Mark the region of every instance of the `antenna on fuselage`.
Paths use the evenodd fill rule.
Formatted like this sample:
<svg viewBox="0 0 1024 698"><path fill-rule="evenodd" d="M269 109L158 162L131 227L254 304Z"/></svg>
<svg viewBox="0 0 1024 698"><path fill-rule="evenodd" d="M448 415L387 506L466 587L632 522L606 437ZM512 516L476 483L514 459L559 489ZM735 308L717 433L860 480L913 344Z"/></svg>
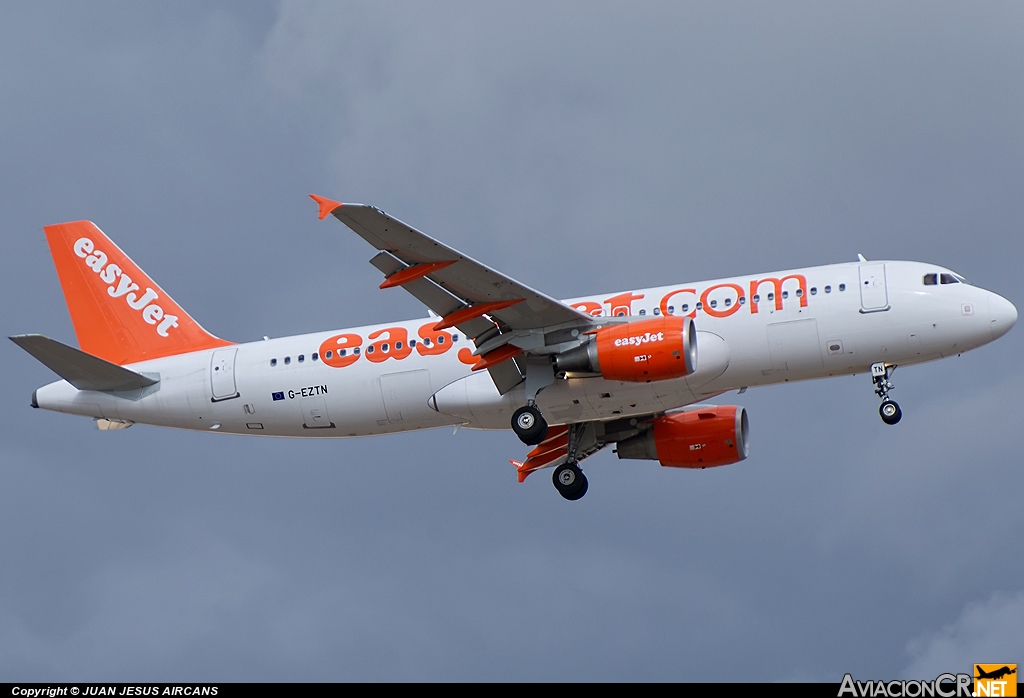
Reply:
<svg viewBox="0 0 1024 698"><path fill-rule="evenodd" d="M859 262L866 262L868 261L862 254L858 253L858 258Z"/></svg>

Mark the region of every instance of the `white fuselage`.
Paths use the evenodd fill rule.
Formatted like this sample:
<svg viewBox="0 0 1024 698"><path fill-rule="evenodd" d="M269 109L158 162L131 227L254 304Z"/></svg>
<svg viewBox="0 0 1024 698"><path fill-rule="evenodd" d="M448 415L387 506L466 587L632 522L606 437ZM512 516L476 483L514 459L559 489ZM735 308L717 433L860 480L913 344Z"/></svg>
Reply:
<svg viewBox="0 0 1024 698"><path fill-rule="evenodd" d="M683 378L647 383L615 382L592 376L557 380L538 394L537 403L551 424L649 414L687 405L733 389L864 372L875 362L901 366L941 358L984 345L1008 331L1017 318L1014 306L997 294L963 283L924 285L924 275L949 270L917 262L870 262L833 265L579 298L566 302L592 314L652 317L663 312L693 316L698 332L697 372ZM266 340L130 364L132 371L159 375L159 384L131 393L81 392L62 380L38 389L33 401L41 408L111 420L232 433L298 437L340 437L370 435L458 424L480 429L507 429L512 412L526 402L523 384L501 397L487 371L471 372L473 344L453 329L438 343L432 318ZM348 347L343 361L336 352L328 362L325 347Z"/></svg>

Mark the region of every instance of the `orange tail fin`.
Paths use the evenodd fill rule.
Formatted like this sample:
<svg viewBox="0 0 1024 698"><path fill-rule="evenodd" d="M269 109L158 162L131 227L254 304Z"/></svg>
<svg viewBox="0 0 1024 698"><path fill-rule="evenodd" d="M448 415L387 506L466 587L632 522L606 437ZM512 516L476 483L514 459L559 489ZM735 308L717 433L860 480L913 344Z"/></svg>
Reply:
<svg viewBox="0 0 1024 698"><path fill-rule="evenodd" d="M233 344L209 334L179 306L96 226L90 221L77 221L44 227L47 238L81 350L119 365Z"/></svg>

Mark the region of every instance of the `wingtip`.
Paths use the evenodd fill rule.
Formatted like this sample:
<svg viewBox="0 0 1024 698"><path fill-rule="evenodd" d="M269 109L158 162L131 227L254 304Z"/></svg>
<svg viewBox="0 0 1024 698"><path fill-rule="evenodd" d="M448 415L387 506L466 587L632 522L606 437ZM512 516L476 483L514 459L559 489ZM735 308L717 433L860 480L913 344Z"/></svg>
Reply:
<svg viewBox="0 0 1024 698"><path fill-rule="evenodd" d="M314 194L309 194L310 198L314 200L319 206L319 219L322 220L324 219L335 210L343 205L342 203Z"/></svg>
<svg viewBox="0 0 1024 698"><path fill-rule="evenodd" d="M533 470L524 468L524 462L509 459L509 462L517 469L517 478L519 483L523 483L525 480Z"/></svg>

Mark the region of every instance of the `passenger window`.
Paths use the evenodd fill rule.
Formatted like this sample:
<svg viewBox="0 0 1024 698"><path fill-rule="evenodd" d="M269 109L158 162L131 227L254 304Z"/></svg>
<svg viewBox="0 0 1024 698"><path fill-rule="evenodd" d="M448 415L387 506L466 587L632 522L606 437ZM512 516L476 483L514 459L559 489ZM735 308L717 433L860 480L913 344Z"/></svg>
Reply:
<svg viewBox="0 0 1024 698"><path fill-rule="evenodd" d="M395 345L395 349L400 351L403 347L403 343L400 341L396 341Z"/></svg>
<svg viewBox="0 0 1024 698"><path fill-rule="evenodd" d="M711 308L716 308L717 306L717 300L714 300L714 299L710 301L709 304Z"/></svg>
<svg viewBox="0 0 1024 698"><path fill-rule="evenodd" d="M703 303L700 301L698 301L696 305L696 309L699 310L703 309Z"/></svg>
<svg viewBox="0 0 1024 698"><path fill-rule="evenodd" d="M287 365L291 363L291 357L287 356L284 359L284 363Z"/></svg>
<svg viewBox="0 0 1024 698"><path fill-rule="evenodd" d="M338 355L342 357L346 356L348 350L344 349L340 349L342 350L339 350ZM331 358L331 353L329 350L327 353L327 359Z"/></svg>
<svg viewBox="0 0 1024 698"><path fill-rule="evenodd" d="M845 283L841 283L838 288L840 292L842 292L846 290L846 286Z"/></svg>
<svg viewBox="0 0 1024 698"><path fill-rule="evenodd" d="M959 282L952 274L946 273L941 273L940 278L941 284L954 284Z"/></svg>
<svg viewBox="0 0 1024 698"><path fill-rule="evenodd" d="M924 285L937 285L937 273L930 273L923 276L923 281Z"/></svg>
<svg viewBox="0 0 1024 698"><path fill-rule="evenodd" d="M740 296L738 300L738 301L740 305L744 305L746 301L746 300L745 296Z"/></svg>
<svg viewBox="0 0 1024 698"><path fill-rule="evenodd" d="M329 360L333 358L333 350L328 350L325 354L325 358ZM345 354L344 355L345 350L343 349L339 351L339 356L344 356Z"/></svg>
<svg viewBox="0 0 1024 698"><path fill-rule="evenodd" d="M359 355L361 351L362 350L358 347L355 347L353 350L353 354L355 355Z"/></svg>
<svg viewBox="0 0 1024 698"><path fill-rule="evenodd" d="M367 349L367 354L371 354L374 353L375 349L375 347L371 344Z"/></svg>
<svg viewBox="0 0 1024 698"><path fill-rule="evenodd" d="M277 364L277 360L276 358L272 358L270 361L270 365L271 367L275 367Z"/></svg>
<svg viewBox="0 0 1024 698"><path fill-rule="evenodd" d="M409 346L411 347L415 347L417 342L417 340L415 339L410 339L409 342Z"/></svg>
<svg viewBox="0 0 1024 698"><path fill-rule="evenodd" d="M681 312L685 313L684 314L688 312L689 308L688 304L684 303L681 307Z"/></svg>
<svg viewBox="0 0 1024 698"><path fill-rule="evenodd" d="M459 338L459 335L457 334L453 334L452 337L452 342L457 342Z"/></svg>
<svg viewBox="0 0 1024 698"><path fill-rule="evenodd" d="M444 335L439 335L437 339L437 344L443 344L445 340L445 339Z"/></svg>
<svg viewBox="0 0 1024 698"><path fill-rule="evenodd" d="M725 308L726 307L730 307L732 303L732 301L730 298L726 298L724 301Z"/></svg>
<svg viewBox="0 0 1024 698"><path fill-rule="evenodd" d="M300 363L304 362L305 358L305 356L303 355L299 355L298 358L298 362Z"/></svg>
<svg viewBox="0 0 1024 698"><path fill-rule="evenodd" d="M783 291L782 293L782 297L783 299L787 299L788 297L788 291Z"/></svg>
<svg viewBox="0 0 1024 698"><path fill-rule="evenodd" d="M667 309L668 310L668 314L674 314L674 306L670 305L669 305Z"/></svg>
<svg viewBox="0 0 1024 698"><path fill-rule="evenodd" d="M431 343L429 338L424 338L423 340L423 344L428 347L429 347Z"/></svg>
<svg viewBox="0 0 1024 698"><path fill-rule="evenodd" d="M317 361L319 358L318 354L319 353L315 352L311 355L311 357L313 361Z"/></svg>
<svg viewBox="0 0 1024 698"><path fill-rule="evenodd" d="M767 295L767 300L772 301L774 300L774 294L775 293L771 292Z"/></svg>
<svg viewBox="0 0 1024 698"><path fill-rule="evenodd" d="M752 297L752 302L757 303L759 303L760 299L760 298L759 294L754 294Z"/></svg>
<svg viewBox="0 0 1024 698"><path fill-rule="evenodd" d="M798 288L796 291L796 295L798 298L803 296L803 290Z"/></svg>
<svg viewBox="0 0 1024 698"><path fill-rule="evenodd" d="M811 287L810 292L811 295L816 295L817 292L817 288L815 287Z"/></svg>
<svg viewBox="0 0 1024 698"><path fill-rule="evenodd" d="M386 353L389 349L389 344L384 342L381 346L381 351Z"/></svg>
<svg viewBox="0 0 1024 698"><path fill-rule="evenodd" d="M657 316L658 316L662 313L660 313L660 308L657 308L657 307L653 309L653 314Z"/></svg>
<svg viewBox="0 0 1024 698"><path fill-rule="evenodd" d="M832 290L830 285L826 285L824 288L824 290L826 294L831 293L831 289Z"/></svg>
<svg viewBox="0 0 1024 698"><path fill-rule="evenodd" d="M639 309L639 315L644 316L642 315L646 315L646 311L645 309L641 309L640 311Z"/></svg>

